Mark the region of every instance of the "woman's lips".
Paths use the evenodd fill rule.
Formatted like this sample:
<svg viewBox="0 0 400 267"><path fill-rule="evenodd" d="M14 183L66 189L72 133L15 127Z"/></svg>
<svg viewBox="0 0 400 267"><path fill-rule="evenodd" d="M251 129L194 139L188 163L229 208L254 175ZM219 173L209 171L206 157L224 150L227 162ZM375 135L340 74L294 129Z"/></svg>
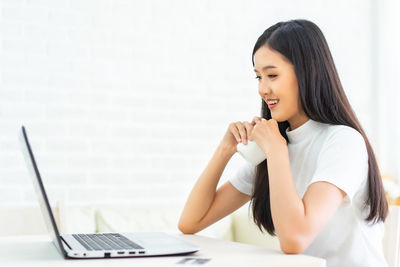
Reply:
<svg viewBox="0 0 400 267"><path fill-rule="evenodd" d="M278 103L274 104L270 105L272 104L268 104L268 107L271 111Z"/></svg>
<svg viewBox="0 0 400 267"><path fill-rule="evenodd" d="M268 107L270 110L274 108L278 103L279 105L279 100L277 99L267 99L266 104L267 102Z"/></svg>

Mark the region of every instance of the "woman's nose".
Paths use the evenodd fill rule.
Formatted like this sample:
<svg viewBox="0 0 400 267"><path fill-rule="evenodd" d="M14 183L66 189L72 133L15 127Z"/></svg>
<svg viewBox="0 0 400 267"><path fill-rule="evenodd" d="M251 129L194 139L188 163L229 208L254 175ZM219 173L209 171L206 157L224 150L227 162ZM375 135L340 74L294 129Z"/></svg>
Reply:
<svg viewBox="0 0 400 267"><path fill-rule="evenodd" d="M260 95L264 96L265 95L269 95L271 92L271 90L269 86L265 83L262 83L262 81L259 85L259 91Z"/></svg>

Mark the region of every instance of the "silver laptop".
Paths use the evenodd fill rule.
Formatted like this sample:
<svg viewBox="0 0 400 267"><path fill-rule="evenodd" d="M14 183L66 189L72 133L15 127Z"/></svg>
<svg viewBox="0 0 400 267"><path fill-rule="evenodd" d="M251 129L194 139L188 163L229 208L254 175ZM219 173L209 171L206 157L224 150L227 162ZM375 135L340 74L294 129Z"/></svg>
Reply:
<svg viewBox="0 0 400 267"><path fill-rule="evenodd" d="M193 253L199 250L199 248L175 237L159 232L116 233L86 234L70 234L60 235L54 219L40 174L28 138L24 125L21 128L20 139L24 156L33 181L34 186L45 222L54 244L60 253L66 258L96 258L133 257L175 255L181 255Z"/></svg>

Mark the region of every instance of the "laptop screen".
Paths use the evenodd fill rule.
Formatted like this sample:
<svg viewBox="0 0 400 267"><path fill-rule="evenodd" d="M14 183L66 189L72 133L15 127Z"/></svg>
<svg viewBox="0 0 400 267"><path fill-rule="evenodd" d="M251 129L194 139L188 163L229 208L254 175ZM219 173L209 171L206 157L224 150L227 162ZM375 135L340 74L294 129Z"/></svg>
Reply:
<svg viewBox="0 0 400 267"><path fill-rule="evenodd" d="M58 229L56 225L54 217L51 209L49 203L42 181L31 147L28 139L26 131L24 126L21 126L20 141L22 147L22 151L31 177L33 182L35 192L38 197L41 210L49 233L54 244L64 257L66 257L66 253L62 245L61 240Z"/></svg>

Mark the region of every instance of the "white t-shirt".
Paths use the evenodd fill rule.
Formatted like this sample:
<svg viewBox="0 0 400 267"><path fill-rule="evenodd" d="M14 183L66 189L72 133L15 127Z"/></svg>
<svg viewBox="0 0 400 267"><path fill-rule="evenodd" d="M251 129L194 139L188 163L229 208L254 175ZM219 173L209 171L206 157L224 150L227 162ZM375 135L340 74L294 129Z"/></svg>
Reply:
<svg viewBox="0 0 400 267"><path fill-rule="evenodd" d="M371 224L364 221L369 210L363 206L367 197L368 154L364 140L361 134L353 128L341 125L330 125L310 120L292 131L285 130L289 140L288 147L291 170L298 193L302 199L308 187L314 182L323 181L331 183L344 191L346 195L341 205L325 227L306 250L304 254L323 258L327 260L327 267L368 267L387 266L383 253L382 241L384 232L383 223ZM255 176L255 168L249 164L245 164L229 182L242 193L252 195Z"/></svg>

